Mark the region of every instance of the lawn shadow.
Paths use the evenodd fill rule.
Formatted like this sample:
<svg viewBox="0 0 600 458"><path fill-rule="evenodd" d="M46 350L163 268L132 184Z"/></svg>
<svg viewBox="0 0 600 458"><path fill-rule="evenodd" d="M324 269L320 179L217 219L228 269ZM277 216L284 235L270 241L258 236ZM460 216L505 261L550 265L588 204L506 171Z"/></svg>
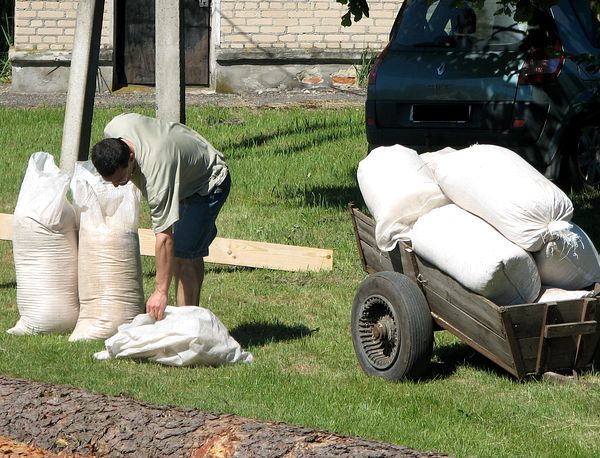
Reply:
<svg viewBox="0 0 600 458"><path fill-rule="evenodd" d="M466 366L476 369L492 373L499 377L509 378L512 376L499 366L463 342L456 342L448 345L435 346L430 368L424 380L446 379L455 374L459 367Z"/></svg>
<svg viewBox="0 0 600 458"><path fill-rule="evenodd" d="M363 199L358 186L317 186L304 189L303 194L304 203L310 206L333 207L347 207L349 202L358 202L362 203Z"/></svg>
<svg viewBox="0 0 600 458"><path fill-rule="evenodd" d="M221 149L230 151L229 157L241 158L245 155L234 152L244 151L250 148L260 148L261 154L276 155L293 155L318 146L344 138L356 128L349 119L313 119L308 117L300 121L296 120L285 126L279 127L274 130L240 138L228 145L224 145ZM300 134L320 132L318 137L306 135L302 138L293 138ZM288 140L282 142L282 139Z"/></svg>
<svg viewBox="0 0 600 458"><path fill-rule="evenodd" d="M15 282L6 282L8 283L4 283L0 284L0 289L13 289L17 287L17 283Z"/></svg>
<svg viewBox="0 0 600 458"><path fill-rule="evenodd" d="M258 321L256 322L243 323L230 330L230 335L244 348L251 346L262 346L269 343L281 341L286 341L298 339L311 335L319 329L310 329L304 325L288 325L277 322Z"/></svg>

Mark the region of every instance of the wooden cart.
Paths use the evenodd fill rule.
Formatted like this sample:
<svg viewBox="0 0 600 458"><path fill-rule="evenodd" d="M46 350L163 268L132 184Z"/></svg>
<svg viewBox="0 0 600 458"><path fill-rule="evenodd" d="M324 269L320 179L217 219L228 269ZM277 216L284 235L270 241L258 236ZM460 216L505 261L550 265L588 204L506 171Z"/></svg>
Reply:
<svg viewBox="0 0 600 458"><path fill-rule="evenodd" d="M357 243L364 270L369 274L358 287L352 311L352 338L357 357L361 366L366 373L392 380L420 378L427 373L432 353L434 330L447 330L519 379L549 371L558 372L587 369L600 359L600 300L596 297L564 301L501 306L468 290L452 278L417 256L408 244L400 242L391 252L380 252L375 242L375 222L350 204ZM596 283L594 292L600 295L600 285Z"/></svg>

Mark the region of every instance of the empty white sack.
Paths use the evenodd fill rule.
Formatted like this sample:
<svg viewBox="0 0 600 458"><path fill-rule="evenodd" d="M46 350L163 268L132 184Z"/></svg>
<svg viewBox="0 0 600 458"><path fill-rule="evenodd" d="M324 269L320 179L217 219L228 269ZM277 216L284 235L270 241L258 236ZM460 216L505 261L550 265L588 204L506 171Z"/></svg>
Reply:
<svg viewBox="0 0 600 458"><path fill-rule="evenodd" d="M52 155L43 151L31 155L21 187L13 218L13 254L15 266L17 286L17 302L20 318L14 327L6 331L11 334L18 335L68 331L74 328L78 316L79 308L77 289L77 237L75 215L74 211L66 196L70 178L55 165Z"/></svg>
<svg viewBox="0 0 600 458"><path fill-rule="evenodd" d="M536 252L534 256L543 284L569 290L576 290L585 288L600 281L600 261L595 247L588 235L578 226L573 223L568 236L559 238L545 244L540 251Z"/></svg>
<svg viewBox="0 0 600 458"><path fill-rule="evenodd" d="M359 163L357 171L358 184L366 205L375 220L375 237L379 249L386 251L393 249L398 240L409 240L411 227L419 217L432 209L449 203L437 184L431 171L414 150L398 145L376 148Z"/></svg>
<svg viewBox="0 0 600 458"><path fill-rule="evenodd" d="M540 303L572 300L576 300L587 297L593 297L594 293L593 291L583 290L567 290L559 288L555 288L542 285L540 295L536 301Z"/></svg>
<svg viewBox="0 0 600 458"><path fill-rule="evenodd" d="M105 350L94 355L96 359L103 360L113 358L132 358L143 359L171 366L187 366L198 365L213 366L241 362L253 362L253 355L242 350L238 342L230 336L227 329L214 313L205 308L192 306L166 306L164 320L156 321L148 314L140 314L130 323L119 326L117 333L105 341Z"/></svg>
<svg viewBox="0 0 600 458"><path fill-rule="evenodd" d="M468 289L489 299L499 305L507 305L533 302L538 296L541 284L539 273L531 254L506 239L488 223L453 204L433 210L419 218L412 229L412 245L415 253L452 277Z"/></svg>
<svg viewBox="0 0 600 458"><path fill-rule="evenodd" d="M78 268L80 311L76 326L68 340L72 341L81 340L105 339L115 334L119 325L129 322L144 309L144 300L138 230L140 191L132 184L116 187L102 179L95 171L89 160L83 163L77 163L72 185L74 205L79 215L79 257Z"/></svg>
<svg viewBox="0 0 600 458"><path fill-rule="evenodd" d="M511 150L493 145L473 145L473 146L440 156L436 162L435 177L444 194L455 204L485 220L499 231L508 239L528 251L538 251L545 242L562 237L570 227L569 223L573 213L573 206L566 194L522 158Z"/></svg>

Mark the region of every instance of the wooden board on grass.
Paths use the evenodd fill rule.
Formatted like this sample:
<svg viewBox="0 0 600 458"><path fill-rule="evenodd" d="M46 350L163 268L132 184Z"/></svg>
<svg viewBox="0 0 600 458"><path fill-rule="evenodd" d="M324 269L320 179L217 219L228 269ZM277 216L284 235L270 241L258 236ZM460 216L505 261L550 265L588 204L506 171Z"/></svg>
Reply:
<svg viewBox="0 0 600 458"><path fill-rule="evenodd" d="M308 271L331 270L333 266L333 250L253 241L230 239L217 237L209 247L209 255L205 258L205 262L232 265L293 271ZM140 253L146 256L154 256L155 242L154 233L148 229L139 229ZM0 213L0 239L7 240L12 240L12 215Z"/></svg>

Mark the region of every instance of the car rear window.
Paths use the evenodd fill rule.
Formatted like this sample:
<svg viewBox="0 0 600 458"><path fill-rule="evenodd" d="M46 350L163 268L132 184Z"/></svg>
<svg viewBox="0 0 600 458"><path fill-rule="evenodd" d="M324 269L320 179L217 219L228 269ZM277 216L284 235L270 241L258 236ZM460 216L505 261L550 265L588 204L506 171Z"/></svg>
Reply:
<svg viewBox="0 0 600 458"><path fill-rule="evenodd" d="M486 0L482 2L474 2L455 0L407 0L399 14L401 15L395 25L396 34L394 38L394 45L404 47L445 47L449 48L488 49L510 47L520 44L525 39L528 23L516 21L510 11L501 11L497 0Z"/></svg>

